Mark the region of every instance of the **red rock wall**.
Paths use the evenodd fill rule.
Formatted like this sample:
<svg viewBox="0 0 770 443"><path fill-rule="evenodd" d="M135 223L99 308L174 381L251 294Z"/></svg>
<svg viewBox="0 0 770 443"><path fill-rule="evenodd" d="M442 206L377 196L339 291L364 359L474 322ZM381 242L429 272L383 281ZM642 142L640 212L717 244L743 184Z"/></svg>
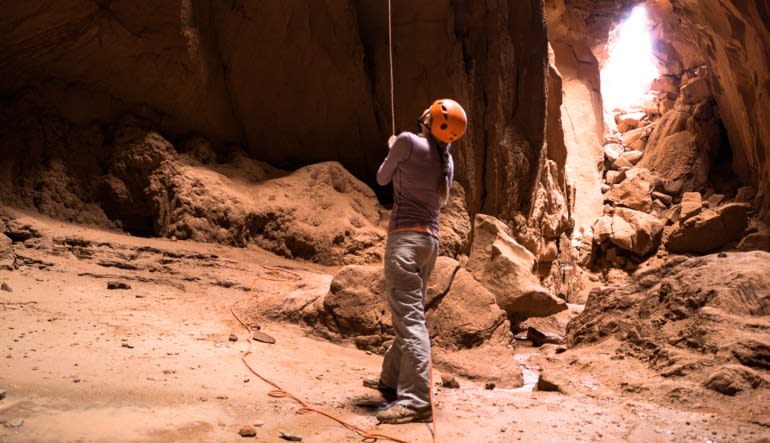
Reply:
<svg viewBox="0 0 770 443"><path fill-rule="evenodd" d="M684 63L684 69L695 67L687 64L704 62L712 72L711 88L718 106L718 112L728 134L733 155L733 169L744 184L754 186L757 190L755 207L765 221L770 221L770 125L765 123L770 109L770 0L747 1L739 0L685 0L679 1L657 0L655 10L664 27L663 31L669 36L671 45Z"/></svg>
<svg viewBox="0 0 770 443"><path fill-rule="evenodd" d="M607 32L636 4L645 4L652 13L651 17L656 23L656 50L663 73L681 77L683 72L705 64L713 74L711 87L717 103L720 117L727 132L733 156L732 168L743 183L758 189L754 206L765 221L770 221L770 125L764 124L770 105L770 0L745 1L736 0L547 0L549 14L556 10L560 18L552 22L549 16L549 32L552 43L566 36L567 41L579 41L585 43L600 60L606 57ZM578 35L574 29L583 29Z"/></svg>
<svg viewBox="0 0 770 443"><path fill-rule="evenodd" d="M32 96L34 101L55 107L65 118L79 124L114 122L125 111L151 120L172 142L191 134L205 135L221 147L229 143L243 145L253 156L287 169L327 160L337 160L358 177L370 183L386 150L384 143L391 130L387 40L387 2L363 0L307 1L294 0L276 1L139 0L47 2L34 0L6 5L0 20L0 94L7 97ZM483 210L510 219L516 211L526 212L541 157L545 116L546 35L541 0L431 1L392 0L396 128L413 130L415 118L435 97L455 97L467 108L471 122L467 137L454 148L460 182L465 185L471 211Z"/></svg>

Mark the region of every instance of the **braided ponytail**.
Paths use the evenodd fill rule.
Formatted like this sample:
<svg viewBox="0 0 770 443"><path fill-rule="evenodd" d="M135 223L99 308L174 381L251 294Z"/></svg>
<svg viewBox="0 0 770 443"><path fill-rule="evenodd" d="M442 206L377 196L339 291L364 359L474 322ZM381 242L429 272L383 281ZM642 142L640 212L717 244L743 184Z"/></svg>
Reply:
<svg viewBox="0 0 770 443"><path fill-rule="evenodd" d="M441 167L443 173L438 185L438 189L440 194L440 207L445 207L448 202L450 192L449 171L449 152L448 145L440 142L434 139L434 144L438 153Z"/></svg>

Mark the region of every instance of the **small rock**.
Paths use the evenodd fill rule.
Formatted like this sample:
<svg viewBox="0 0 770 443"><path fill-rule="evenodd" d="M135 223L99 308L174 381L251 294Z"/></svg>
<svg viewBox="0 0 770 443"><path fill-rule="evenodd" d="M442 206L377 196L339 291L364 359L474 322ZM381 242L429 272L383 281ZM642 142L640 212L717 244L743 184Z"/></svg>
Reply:
<svg viewBox="0 0 770 443"><path fill-rule="evenodd" d="M634 166L630 161L623 156L620 156L613 162L611 167L614 169L619 170L625 168L630 168Z"/></svg>
<svg viewBox="0 0 770 443"><path fill-rule="evenodd" d="M736 195L735 200L739 202L748 202L752 201L755 196L756 192L754 188L750 186L745 186L738 189Z"/></svg>
<svg viewBox="0 0 770 443"><path fill-rule="evenodd" d="M253 340L261 342L271 344L273 344L277 341L273 337L263 332L259 331L253 331L253 332L252 336Z"/></svg>
<svg viewBox="0 0 770 443"><path fill-rule="evenodd" d="M653 192L652 193L652 197L659 200L667 206L671 205L673 200L671 196L662 192L655 191Z"/></svg>
<svg viewBox="0 0 770 443"><path fill-rule="evenodd" d="M485 384L485 389L488 390L494 390L496 388L496 384L491 382Z"/></svg>
<svg viewBox="0 0 770 443"><path fill-rule="evenodd" d="M123 290L131 289L131 286L126 283L122 282L114 281L110 281L107 285L107 289L110 290L122 289Z"/></svg>
<svg viewBox="0 0 770 443"><path fill-rule="evenodd" d="M558 334L551 332L545 332L538 329L530 326L527 330L527 339L531 341L534 347L539 347L547 343L555 344L559 345L564 343L564 337ZM608 251L608 260L609 258L609 250ZM614 250L615 248L610 249Z"/></svg>
<svg viewBox="0 0 770 443"><path fill-rule="evenodd" d="M280 434L280 438L281 438L288 441L302 441L302 437L297 435L285 433L286 432L281 432Z"/></svg>
<svg viewBox="0 0 770 443"><path fill-rule="evenodd" d="M8 284L4 282L0 285L0 290L2 290L8 292L12 292L12 290Z"/></svg>
<svg viewBox="0 0 770 443"><path fill-rule="evenodd" d="M535 388L539 391L552 392L560 392L559 385L553 381L545 379L542 374L539 377Z"/></svg>
<svg viewBox="0 0 770 443"><path fill-rule="evenodd" d="M0 400L4 399L6 396L6 391L4 390L0 390Z"/></svg>
<svg viewBox="0 0 770 443"><path fill-rule="evenodd" d="M604 151L605 157L610 165L611 164L614 163L617 158L621 156L625 151L622 145L617 143L611 143L604 146Z"/></svg>
<svg viewBox="0 0 770 443"><path fill-rule="evenodd" d="M635 165L642 159L643 155L643 153L639 151L634 150L630 150L621 155L620 159L621 158L629 163L633 165Z"/></svg>
<svg viewBox="0 0 770 443"><path fill-rule="evenodd" d="M22 426L25 420L18 418L17 419L13 419L5 422L4 425L7 428L17 428Z"/></svg>
<svg viewBox="0 0 770 443"><path fill-rule="evenodd" d="M458 389L460 388L459 384L455 378L451 376L446 376L442 375L442 386L449 389Z"/></svg>
<svg viewBox="0 0 770 443"><path fill-rule="evenodd" d="M699 214L702 210L702 198L700 192L686 192L682 195L681 204L681 215L680 220L684 221L694 216Z"/></svg>
<svg viewBox="0 0 770 443"><path fill-rule="evenodd" d="M256 437L257 433L256 430L251 426L247 425L242 427L239 431L239 435L242 437L247 438L251 438Z"/></svg>
<svg viewBox="0 0 770 443"><path fill-rule="evenodd" d="M229 337L229 341L232 342L236 342L238 339L237 335L233 334L230 334Z"/></svg>
<svg viewBox="0 0 770 443"><path fill-rule="evenodd" d="M129 343L125 342L121 344L121 346L127 348L132 349L135 347Z"/></svg>
<svg viewBox="0 0 770 443"><path fill-rule="evenodd" d="M717 207L724 202L725 198L725 195L721 194L712 194L712 195L708 197L707 202L709 207L711 208L715 208Z"/></svg>

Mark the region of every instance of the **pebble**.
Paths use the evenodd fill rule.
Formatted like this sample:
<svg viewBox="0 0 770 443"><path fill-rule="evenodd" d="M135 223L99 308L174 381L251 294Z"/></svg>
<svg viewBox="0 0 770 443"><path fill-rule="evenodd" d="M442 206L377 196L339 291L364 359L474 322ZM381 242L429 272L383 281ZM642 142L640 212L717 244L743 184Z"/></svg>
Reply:
<svg viewBox="0 0 770 443"><path fill-rule="evenodd" d="M7 292L12 292L12 290L8 284L4 282L0 285L0 289Z"/></svg>
<svg viewBox="0 0 770 443"><path fill-rule="evenodd" d="M107 283L107 289L109 290L124 289L131 289L131 286L126 283L122 282L115 281L111 281Z"/></svg>
<svg viewBox="0 0 770 443"><path fill-rule="evenodd" d="M18 418L17 419L13 419L8 421L3 424L7 428L17 428L22 426L25 420Z"/></svg>
<svg viewBox="0 0 770 443"><path fill-rule="evenodd" d="M302 437L298 435L290 434L283 432L280 433L280 438L281 438L288 441L302 441Z"/></svg>
<svg viewBox="0 0 770 443"><path fill-rule="evenodd" d="M239 435L242 437L246 438L251 437L251 438L256 437L257 433L255 429L251 426L246 425L248 426L243 426L239 431Z"/></svg>
<svg viewBox="0 0 770 443"><path fill-rule="evenodd" d="M6 392L5 390L0 389L0 400L1 400L5 398L7 393Z"/></svg>
<svg viewBox="0 0 770 443"><path fill-rule="evenodd" d="M233 334L230 334L229 339L229 341L234 342L236 342L238 339L237 335Z"/></svg>
<svg viewBox="0 0 770 443"><path fill-rule="evenodd" d="M456 379L454 377L448 376L442 376L442 386L446 388L453 389L458 389L460 386Z"/></svg>

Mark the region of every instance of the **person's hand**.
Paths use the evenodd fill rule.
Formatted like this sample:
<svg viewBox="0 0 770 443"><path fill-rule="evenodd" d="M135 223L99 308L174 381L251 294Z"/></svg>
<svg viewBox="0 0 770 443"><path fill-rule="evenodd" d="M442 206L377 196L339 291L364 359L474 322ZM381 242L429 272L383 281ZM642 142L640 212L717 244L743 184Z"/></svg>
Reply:
<svg viewBox="0 0 770 443"><path fill-rule="evenodd" d="M390 150L394 144L397 138L397 137L395 134L390 136L387 143L388 143L388 147Z"/></svg>

